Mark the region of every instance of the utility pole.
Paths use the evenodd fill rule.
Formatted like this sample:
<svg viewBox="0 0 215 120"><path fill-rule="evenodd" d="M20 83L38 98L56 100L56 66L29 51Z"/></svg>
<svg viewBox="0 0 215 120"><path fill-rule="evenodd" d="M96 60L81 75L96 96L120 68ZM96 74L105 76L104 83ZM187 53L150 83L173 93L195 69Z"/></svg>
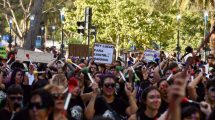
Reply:
<svg viewBox="0 0 215 120"><path fill-rule="evenodd" d="M90 57L90 32L92 17L92 8L90 7L86 7L85 10L85 27L87 31L87 36L88 50L88 61Z"/></svg>
<svg viewBox="0 0 215 120"><path fill-rule="evenodd" d="M64 11L62 10L60 11L61 17L61 56L63 59L64 55L64 33L63 35L64 30L63 27L65 26L63 25L64 19Z"/></svg>

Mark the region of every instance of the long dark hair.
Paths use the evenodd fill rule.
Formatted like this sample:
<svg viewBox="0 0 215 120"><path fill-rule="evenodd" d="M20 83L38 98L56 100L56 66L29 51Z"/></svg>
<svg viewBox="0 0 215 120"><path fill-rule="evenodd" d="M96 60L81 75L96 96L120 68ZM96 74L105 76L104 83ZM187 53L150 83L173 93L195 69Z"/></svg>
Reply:
<svg viewBox="0 0 215 120"><path fill-rule="evenodd" d="M48 117L48 120L54 120L53 115L54 115L53 111L54 105L54 100L51 94L45 90L43 89L38 89L34 91L33 91L31 95L31 98L36 95L39 95L41 98L42 104L46 109L51 110Z"/></svg>
<svg viewBox="0 0 215 120"><path fill-rule="evenodd" d="M17 73L20 72L21 72L22 75L24 75L24 72L20 69L17 69L13 70L13 71L11 75L10 81L10 85L15 84L15 78Z"/></svg>
<svg viewBox="0 0 215 120"><path fill-rule="evenodd" d="M185 119L185 118L190 116L195 113L199 113L200 117L200 120L204 120L203 114L202 113L199 108L195 107L197 106L190 105L188 106L187 106L183 108L182 109L181 115L181 119Z"/></svg>
<svg viewBox="0 0 215 120"><path fill-rule="evenodd" d="M146 109L146 101L148 93L153 90L157 90L160 94L160 92L157 87L153 86L149 86L151 87L146 88L143 92L141 96L141 101L140 106L137 112L137 116L143 113Z"/></svg>

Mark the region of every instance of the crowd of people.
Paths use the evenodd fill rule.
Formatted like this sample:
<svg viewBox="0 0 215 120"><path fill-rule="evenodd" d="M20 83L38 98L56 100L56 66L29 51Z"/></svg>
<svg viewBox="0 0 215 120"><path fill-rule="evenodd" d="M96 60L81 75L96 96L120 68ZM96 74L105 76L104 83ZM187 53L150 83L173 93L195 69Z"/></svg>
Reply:
<svg viewBox="0 0 215 120"><path fill-rule="evenodd" d="M61 55L55 55L54 60L47 63L38 63L27 61L19 61L15 60L16 50L8 52L8 59L1 58L0 73L0 119L5 120L215 120L215 58L211 53L204 62L200 55L194 54L191 47L187 47L185 55L180 58L175 55L167 55L162 51L158 57L151 61L147 61L143 53L135 55L128 55L126 61L118 58L111 64L103 64L95 63L93 58L89 59L71 56L66 58Z"/></svg>

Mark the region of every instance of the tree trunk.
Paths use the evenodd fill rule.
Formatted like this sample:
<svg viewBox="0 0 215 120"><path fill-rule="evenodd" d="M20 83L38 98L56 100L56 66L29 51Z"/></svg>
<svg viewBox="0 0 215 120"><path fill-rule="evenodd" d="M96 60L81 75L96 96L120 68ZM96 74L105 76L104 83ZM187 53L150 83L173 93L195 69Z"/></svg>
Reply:
<svg viewBox="0 0 215 120"><path fill-rule="evenodd" d="M212 34L211 38L210 39L210 45L209 43L211 51L209 52L215 56L215 34ZM212 31L214 24L215 26L215 14L210 14L213 16L210 22L211 22L211 29Z"/></svg>
<svg viewBox="0 0 215 120"><path fill-rule="evenodd" d="M31 15L34 15L34 20L31 21L30 29L29 30L25 39L24 38L24 43L23 48L27 50L34 50L35 46L35 42L36 36L37 36L40 29L40 25L42 17L42 11L44 4L44 0L35 0L34 3L31 13Z"/></svg>

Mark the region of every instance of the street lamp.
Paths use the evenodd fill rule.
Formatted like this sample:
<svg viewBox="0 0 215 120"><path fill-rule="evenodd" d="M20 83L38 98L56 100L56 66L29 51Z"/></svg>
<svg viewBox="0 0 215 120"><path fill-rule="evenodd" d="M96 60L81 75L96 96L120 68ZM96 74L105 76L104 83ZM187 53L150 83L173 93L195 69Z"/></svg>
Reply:
<svg viewBox="0 0 215 120"><path fill-rule="evenodd" d="M206 37L207 31L207 27L208 15L208 11L205 10L204 13L204 37ZM205 44L204 47L204 59L206 62L206 56L207 48L207 44Z"/></svg>
<svg viewBox="0 0 215 120"><path fill-rule="evenodd" d="M55 31L56 28L57 27L53 25L51 28L52 28L51 35L51 37L53 41L53 47L54 45L54 37L52 33Z"/></svg>
<svg viewBox="0 0 215 120"><path fill-rule="evenodd" d="M86 7L85 10L85 28L87 31L87 36L88 50L88 61L90 57L90 30L92 18L92 8L90 7Z"/></svg>
<svg viewBox="0 0 215 120"><path fill-rule="evenodd" d="M32 38L33 28L34 24L35 16L33 13L30 17L30 24L31 38L31 47L33 50L34 45L32 41L33 36Z"/></svg>
<svg viewBox="0 0 215 120"><path fill-rule="evenodd" d="M60 11L61 23L61 54L62 56L61 57L65 56L64 55L64 49L63 51L64 47L64 37L63 30L64 32L63 26L64 28L63 24L65 16L63 15L65 14L63 10Z"/></svg>
<svg viewBox="0 0 215 120"><path fill-rule="evenodd" d="M12 21L13 23L12 19L12 17L9 21L10 32L9 35L10 33L9 40L9 48L11 51L12 43L11 45L12 41L12 37L11 33L12 29Z"/></svg>
<svg viewBox="0 0 215 120"><path fill-rule="evenodd" d="M41 27L41 40L42 40L42 43L44 43L45 40L44 41L45 27L43 26ZM41 46L44 47L44 46ZM42 44L43 45L43 44Z"/></svg>
<svg viewBox="0 0 215 120"><path fill-rule="evenodd" d="M180 60L179 55L180 57L180 30L179 32L180 28L180 23L181 15L177 15L176 17L178 24L177 37L177 48L176 46L177 53L177 60L179 61Z"/></svg>
<svg viewBox="0 0 215 120"><path fill-rule="evenodd" d="M92 19L92 8L90 7L86 7L85 10L85 21L78 21L77 23L77 27L78 25L77 31L81 36L85 34L85 29L86 31L87 42L86 42L88 46L88 60L90 57L90 35L93 34L94 34L95 42L96 40L96 27L95 25L91 25Z"/></svg>

